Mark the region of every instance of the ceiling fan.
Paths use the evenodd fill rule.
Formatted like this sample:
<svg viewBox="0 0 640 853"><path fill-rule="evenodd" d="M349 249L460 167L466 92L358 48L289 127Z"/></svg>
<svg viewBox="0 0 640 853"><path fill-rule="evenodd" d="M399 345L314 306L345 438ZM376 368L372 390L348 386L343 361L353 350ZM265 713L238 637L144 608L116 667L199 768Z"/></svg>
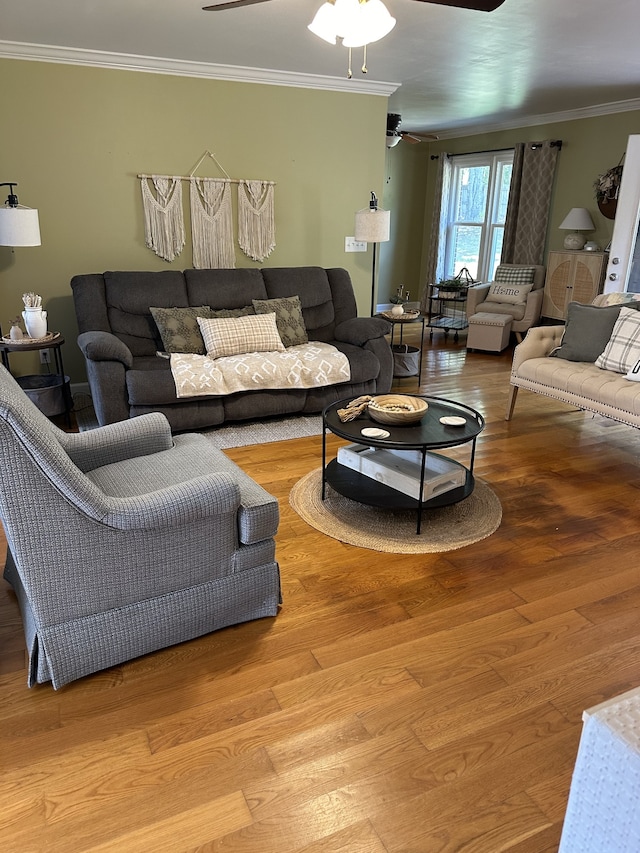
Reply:
<svg viewBox="0 0 640 853"><path fill-rule="evenodd" d="M505 2L505 0L416 0L419 2L423 2L488 12L493 11ZM220 0L220 1L202 8L206 11L214 11L246 6L253 5L258 3L267 2L267 0Z"/></svg>
<svg viewBox="0 0 640 853"><path fill-rule="evenodd" d="M400 131L401 117L399 114L387 114L386 139L386 148L392 148L401 141L405 141L411 144L417 144L424 140L427 141L434 141L440 138L434 134L423 134L416 132Z"/></svg>

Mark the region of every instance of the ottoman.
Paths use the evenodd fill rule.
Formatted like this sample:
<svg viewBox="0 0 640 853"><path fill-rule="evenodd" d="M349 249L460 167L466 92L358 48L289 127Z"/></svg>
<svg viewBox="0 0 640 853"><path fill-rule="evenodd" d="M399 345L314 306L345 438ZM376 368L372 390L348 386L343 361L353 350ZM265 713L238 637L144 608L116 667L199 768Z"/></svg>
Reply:
<svg viewBox="0 0 640 853"><path fill-rule="evenodd" d="M487 351L500 352L508 345L513 317L508 315L484 312L479 312L470 316L467 337L467 349L474 349Z"/></svg>

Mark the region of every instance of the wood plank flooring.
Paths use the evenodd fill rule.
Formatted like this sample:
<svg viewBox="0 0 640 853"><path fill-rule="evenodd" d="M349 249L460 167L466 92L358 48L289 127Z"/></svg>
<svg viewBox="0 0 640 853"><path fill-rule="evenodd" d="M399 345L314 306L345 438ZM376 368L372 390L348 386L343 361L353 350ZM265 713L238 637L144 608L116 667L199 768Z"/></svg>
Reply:
<svg viewBox="0 0 640 853"><path fill-rule="evenodd" d="M320 439L311 438L232 450L227 453L281 501L278 547L284 602L278 617L230 628L89 677L56 692L48 685L27 690L23 632L14 595L2 581L0 603L0 848L7 853L67 853L117 851L128 853L452 853L553 853L557 850L585 708L640 684L639 432L520 390L513 421L505 422L511 350L499 355L466 353L463 334L458 343L438 332L426 343L421 391L461 400L483 412L488 424L478 443L476 470L501 498L504 519L496 534L467 548L442 554L397 556L358 549L323 536L306 525L288 506L288 492L297 479L320 463ZM416 380L398 380L396 390L417 392Z"/></svg>

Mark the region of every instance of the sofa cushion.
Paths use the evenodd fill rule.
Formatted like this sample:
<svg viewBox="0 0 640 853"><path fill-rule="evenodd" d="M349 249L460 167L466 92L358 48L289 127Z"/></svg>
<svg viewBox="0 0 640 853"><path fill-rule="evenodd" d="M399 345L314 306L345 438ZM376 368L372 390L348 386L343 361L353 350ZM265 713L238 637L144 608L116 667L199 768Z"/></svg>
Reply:
<svg viewBox="0 0 640 853"><path fill-rule="evenodd" d="M550 356L578 362L580 361L593 363L603 352L610 338L615 324L620 312L620 305L614 305L606 307L598 307L575 302L571 302L568 307L566 324L560 346L550 353Z"/></svg>
<svg viewBox="0 0 640 853"><path fill-rule="evenodd" d="M261 299L268 298L261 271L254 268L240 268L238 269L188 269L184 271L184 276L189 305L209 304L218 309L225 309L240 308L251 304L253 299ZM160 304L152 299L153 304Z"/></svg>
<svg viewBox="0 0 640 853"><path fill-rule="evenodd" d="M149 311L149 305L169 307L188 307L188 303L184 275L178 271L166 270L161 272L109 271L104 273L106 307L111 331L129 347L133 356L154 355L157 350L162 348L162 341L156 325ZM205 300L194 304L206 304Z"/></svg>
<svg viewBox="0 0 640 853"><path fill-rule="evenodd" d="M496 302L488 299L478 304L477 310L482 312L498 314L509 315L515 320L522 320L526 310L526 303L512 304L504 302Z"/></svg>
<svg viewBox="0 0 640 853"><path fill-rule="evenodd" d="M274 313L234 318L212 319L197 318L205 344L206 354L212 359L253 352L277 352L285 349L279 334Z"/></svg>
<svg viewBox="0 0 640 853"><path fill-rule="evenodd" d="M302 313L300 300L297 296L275 298L266 300L253 300L253 306L256 314L275 313L277 328L284 346L288 347L308 343L308 337Z"/></svg>
<svg viewBox="0 0 640 853"><path fill-rule="evenodd" d="M640 358L640 314L632 308L621 307L618 318L615 323L610 339L601 355L595 361L596 366L606 370L610 370L620 373L627 373Z"/></svg>
<svg viewBox="0 0 640 853"><path fill-rule="evenodd" d="M326 269L318 267L295 267L291 268L263 268L262 273L269 299L299 295L306 329L310 339L328 341L332 340L335 317L333 296ZM319 335L316 330L322 330Z"/></svg>

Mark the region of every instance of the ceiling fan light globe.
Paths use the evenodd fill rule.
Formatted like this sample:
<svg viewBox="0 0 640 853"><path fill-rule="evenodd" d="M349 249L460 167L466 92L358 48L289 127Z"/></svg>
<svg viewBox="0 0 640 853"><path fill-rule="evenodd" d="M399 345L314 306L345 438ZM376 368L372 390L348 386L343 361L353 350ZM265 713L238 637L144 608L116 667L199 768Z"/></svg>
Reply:
<svg viewBox="0 0 640 853"><path fill-rule="evenodd" d="M390 148L394 147L401 141L402 137L400 134L390 134L388 133L386 137L386 148Z"/></svg>
<svg viewBox="0 0 640 853"><path fill-rule="evenodd" d="M355 0L355 6L351 6L351 10L355 10L355 14L351 11L348 23L349 29L343 33L343 46L348 47L360 47L378 41L388 34L395 27L396 19L391 16L382 0L369 0L363 3ZM336 7L342 1L337 0ZM352 0L346 0L351 4Z"/></svg>
<svg viewBox="0 0 640 853"><path fill-rule="evenodd" d="M308 25L308 29L314 34L320 38L331 44L336 44L337 28L337 21L336 6L331 3L325 2L318 10L312 22Z"/></svg>

